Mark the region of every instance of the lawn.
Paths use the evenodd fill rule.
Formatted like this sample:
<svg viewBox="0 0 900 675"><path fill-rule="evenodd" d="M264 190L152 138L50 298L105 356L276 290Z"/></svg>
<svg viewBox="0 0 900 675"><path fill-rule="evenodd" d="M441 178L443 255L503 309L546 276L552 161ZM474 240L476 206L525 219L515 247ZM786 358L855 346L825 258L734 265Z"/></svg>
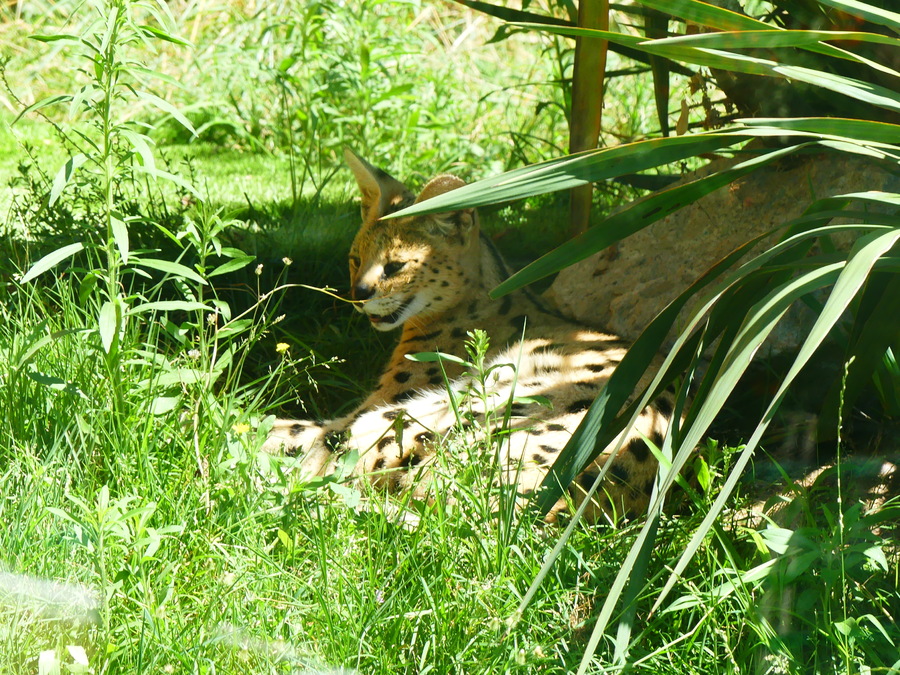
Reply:
<svg viewBox="0 0 900 675"><path fill-rule="evenodd" d="M494 511L478 476L462 472L454 504L414 502L341 481L297 482L287 459L264 456L258 449L276 413L326 418L348 412L372 384L396 337L375 332L344 302L347 252L359 220L355 184L339 158L345 145L414 185L447 170L474 181L564 153L568 91L558 82L571 71L572 49L565 39L526 31L491 43L499 22L456 5L368 0L263 3L111 2L41 2L0 10L5 88L0 94L0 207L5 234L0 269L0 623L0 673L533 673L618 672L622 663L649 673L900 673L900 608L894 506L875 513L831 501L780 525L745 518L754 496L739 488L688 563L664 607L650 609L725 481L746 437L703 438L705 477L694 502L656 522L656 542L636 566L647 582L632 586L598 647L583 664L598 616L646 522L641 519L613 526L545 525L532 511ZM484 228L511 262L521 267L567 239L566 196L557 192L482 208ZM657 132L652 85L645 72L615 81L604 101L603 145L640 140ZM597 218L639 195L636 190L609 182L594 195ZM673 86L689 97L689 83L673 78ZM613 57L611 70L634 65Z"/></svg>

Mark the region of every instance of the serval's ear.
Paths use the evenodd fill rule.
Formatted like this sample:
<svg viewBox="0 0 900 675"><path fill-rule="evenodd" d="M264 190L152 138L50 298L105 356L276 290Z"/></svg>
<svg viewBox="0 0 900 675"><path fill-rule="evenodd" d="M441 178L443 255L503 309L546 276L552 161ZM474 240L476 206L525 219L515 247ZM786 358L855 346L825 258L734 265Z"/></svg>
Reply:
<svg viewBox="0 0 900 675"><path fill-rule="evenodd" d="M429 224L431 229L436 232L448 236L458 236L463 242L473 229L477 231L478 221L475 209L468 208L452 212L433 214L423 217ZM464 181L454 175L442 174L429 181L424 187L416 200L417 203L461 187L465 185Z"/></svg>
<svg viewBox="0 0 900 675"><path fill-rule="evenodd" d="M362 196L361 211L364 224L371 222L414 201L414 196L404 184L398 181L382 170L373 166L348 149L344 147L344 159L354 174Z"/></svg>

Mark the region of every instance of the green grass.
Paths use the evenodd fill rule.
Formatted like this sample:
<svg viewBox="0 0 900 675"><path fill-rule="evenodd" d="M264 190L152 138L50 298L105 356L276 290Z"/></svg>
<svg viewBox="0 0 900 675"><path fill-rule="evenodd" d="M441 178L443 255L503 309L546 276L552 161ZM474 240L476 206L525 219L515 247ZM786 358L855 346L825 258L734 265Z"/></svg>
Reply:
<svg viewBox="0 0 900 675"><path fill-rule="evenodd" d="M348 411L368 387L393 339L370 329L343 301L300 285L344 287L345 254L359 217L349 174L337 170L337 148L346 142L414 184L448 168L476 179L541 152L509 140L533 134L558 145L560 116L517 82L553 75L533 54L531 39L476 48L492 31L463 13L416 3L361 3L349 9L328 3L285 3L255 16L238 6L172 5L177 32L196 43L196 63L167 43L137 53L143 63L185 83L159 85L165 99L187 107L195 127L222 118L195 141L147 107L137 110L170 170L190 179L200 199L164 180L134 181L124 151L110 156L122 178L113 207L139 215L131 230L131 255L179 260L212 284L179 273L140 275L135 263L109 263L119 244L101 227L106 211L89 195L102 181L69 184L53 209L44 204L54 175L69 155L49 123L32 115L0 130L0 182L16 179L25 144L34 148L31 187L21 184L2 196L7 255L0 264L0 580L0 673L36 672L55 658L66 672L81 672L70 647L83 647L93 673L399 673L568 673L577 668L601 605L641 525L576 529L535 598L519 617L522 598L556 543L560 529L537 524L529 513L492 513L484 478L463 470L455 503L411 503L339 484L298 486L283 463L257 453L267 416L279 410L322 417ZM897 659L899 599L892 510L860 521L851 510L841 524L832 511L799 510L791 533L736 520L708 539L678 585L676 607L650 614L651 603L715 494L733 451L708 450L713 476L700 502L663 521L647 585L636 601L634 669L649 673L858 672L863 665L888 673ZM482 213L486 229L515 264L532 259L564 238L563 204L552 195ZM25 103L84 83L76 55L29 42L6 67L8 81ZM149 301L219 301L219 315L184 309L133 314L110 331L102 309L113 298L134 309ZM41 254L80 240L87 249L27 284L17 279ZM623 94L607 110L622 110L622 138L643 134L652 115ZM305 60L278 76L276 66L297 48L296 32L311 15L325 31L306 40ZM8 23L3 36L59 32L61 20L36 8L29 25ZM233 259L216 255L216 245L236 246L257 257L241 269L211 277L213 267ZM63 110L45 110L67 132L94 133L89 112L68 121ZM749 576L746 571L774 559L779 574ZM133 100L125 93L115 109L130 125ZM595 672L610 666L614 646L600 649ZM394 99L376 100L390 84L411 87ZM65 30L88 33L85 14L78 14ZM628 198L629 192L609 191L597 208ZM298 112L322 113L315 134ZM637 83L634 98L649 101L646 84ZM777 546L790 534L793 548Z"/></svg>

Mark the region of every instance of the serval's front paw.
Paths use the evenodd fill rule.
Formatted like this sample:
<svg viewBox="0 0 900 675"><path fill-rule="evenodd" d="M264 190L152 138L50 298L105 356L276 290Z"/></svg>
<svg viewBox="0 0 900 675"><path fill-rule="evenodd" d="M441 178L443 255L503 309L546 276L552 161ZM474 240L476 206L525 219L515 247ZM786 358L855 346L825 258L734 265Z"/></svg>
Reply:
<svg viewBox="0 0 900 675"><path fill-rule="evenodd" d="M305 475L311 477L324 475L327 467L332 457L332 453L324 441L325 430L322 425L303 420L297 420L277 419L262 447L262 451L275 455L283 455L300 458L300 467Z"/></svg>

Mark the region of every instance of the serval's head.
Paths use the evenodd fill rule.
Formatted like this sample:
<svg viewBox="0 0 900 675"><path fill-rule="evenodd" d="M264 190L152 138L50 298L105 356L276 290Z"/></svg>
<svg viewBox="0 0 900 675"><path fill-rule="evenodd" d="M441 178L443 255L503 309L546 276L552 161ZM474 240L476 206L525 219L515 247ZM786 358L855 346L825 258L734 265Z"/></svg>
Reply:
<svg viewBox="0 0 900 675"><path fill-rule="evenodd" d="M463 186L464 182L453 175L440 175L428 182L417 198L406 186L345 149L345 158L355 176L362 195L362 225L352 244L349 256L351 295L357 310L365 314L377 330L388 331L414 318L424 320L453 308L470 288L479 264L479 229L476 211L469 209L448 213L379 220L384 216L423 200Z"/></svg>

